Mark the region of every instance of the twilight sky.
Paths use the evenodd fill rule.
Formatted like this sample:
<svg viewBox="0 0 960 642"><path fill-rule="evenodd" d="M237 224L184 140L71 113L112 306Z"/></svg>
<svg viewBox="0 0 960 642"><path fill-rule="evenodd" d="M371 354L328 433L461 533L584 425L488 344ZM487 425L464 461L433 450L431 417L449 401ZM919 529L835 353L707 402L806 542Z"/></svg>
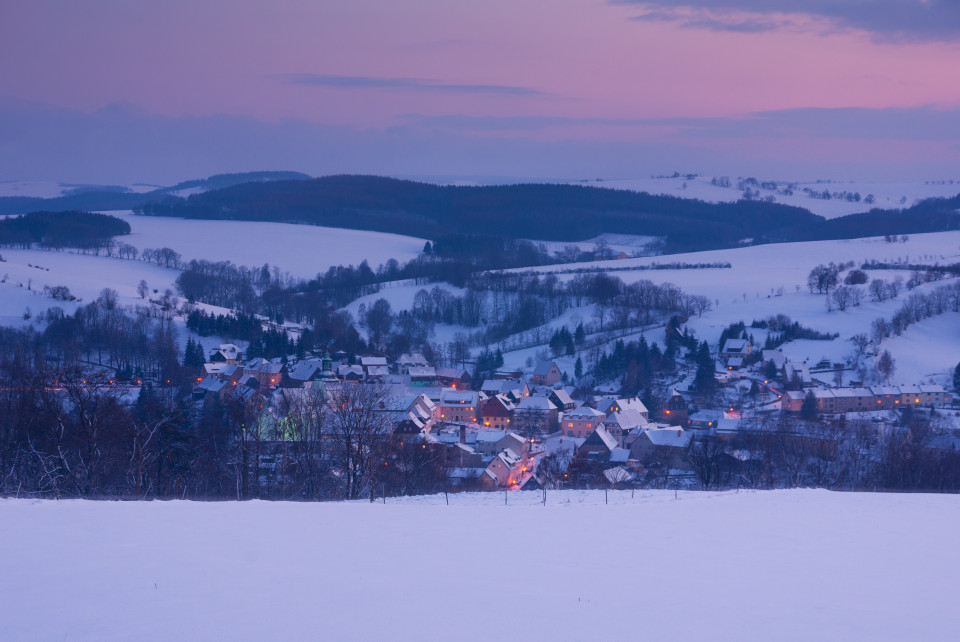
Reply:
<svg viewBox="0 0 960 642"><path fill-rule="evenodd" d="M960 1L956 0L374 0L168 0L152 3L121 0L3 2L0 14L0 178L119 183L166 183L227 171L294 169L314 174L357 172L412 176L571 178L627 178L677 171L796 179L831 178L889 180L960 178Z"/></svg>

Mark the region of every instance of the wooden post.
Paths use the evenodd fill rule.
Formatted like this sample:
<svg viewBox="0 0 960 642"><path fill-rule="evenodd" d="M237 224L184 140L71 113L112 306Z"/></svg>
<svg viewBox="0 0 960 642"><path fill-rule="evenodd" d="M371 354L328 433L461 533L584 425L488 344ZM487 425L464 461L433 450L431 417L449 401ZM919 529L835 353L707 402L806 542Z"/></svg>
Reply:
<svg viewBox="0 0 960 642"><path fill-rule="evenodd" d="M605 504L608 504L608 489L605 488Z"/></svg>

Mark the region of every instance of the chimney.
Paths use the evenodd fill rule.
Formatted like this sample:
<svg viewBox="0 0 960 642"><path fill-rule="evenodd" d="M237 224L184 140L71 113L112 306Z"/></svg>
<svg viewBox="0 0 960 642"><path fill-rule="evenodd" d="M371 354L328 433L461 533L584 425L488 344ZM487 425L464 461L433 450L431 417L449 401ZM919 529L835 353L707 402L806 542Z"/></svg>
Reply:
<svg viewBox="0 0 960 642"><path fill-rule="evenodd" d="M466 437L467 429L465 425L461 425L459 428L459 443L465 445L466 443Z"/></svg>

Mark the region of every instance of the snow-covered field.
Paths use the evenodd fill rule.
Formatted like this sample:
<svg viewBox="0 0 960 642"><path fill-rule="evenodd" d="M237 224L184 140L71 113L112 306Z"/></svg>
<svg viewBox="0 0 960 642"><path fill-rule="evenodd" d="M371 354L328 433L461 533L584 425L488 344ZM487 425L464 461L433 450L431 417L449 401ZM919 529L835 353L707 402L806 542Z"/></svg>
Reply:
<svg viewBox="0 0 960 642"><path fill-rule="evenodd" d="M960 527L960 497L945 495L850 494L811 490L732 493L658 492L611 492L608 506L601 491L549 492L544 507L539 493L510 493L506 507L503 494L451 495L449 507L440 496L375 503L199 503L0 500L0 640L488 640L509 635L529 640L955 640L960 620L954 591L960 560L948 537Z"/></svg>
<svg viewBox="0 0 960 642"><path fill-rule="evenodd" d="M144 262L65 252L3 248L0 253L6 262L0 262L0 326L24 326L36 322L36 315L53 307L59 307L71 315L79 306L95 300L105 287L117 291L119 304L124 307L146 305L137 293L137 286L141 279L146 281L150 290L148 296L156 299L153 289L161 293L168 289L176 292L175 281L180 272ZM62 286L67 286L77 301L57 301L43 293L44 286ZM183 320L177 319L180 343L185 345L188 338L201 339L187 329ZM206 337L201 340L208 347L223 341L218 337ZM209 312L225 313L225 309L202 305ZM31 316L30 320L23 318L27 310Z"/></svg>
<svg viewBox="0 0 960 642"><path fill-rule="evenodd" d="M700 317L692 317L689 324L699 338L715 343L724 327L741 320L748 324L782 313L818 331L840 333L840 338L832 342L808 341L785 345L784 350L793 359L809 358L814 363L825 357L839 362L853 350L849 337L859 333L869 333L871 321L880 316L889 319L903 302L906 292L896 299L877 304L866 298L862 304L843 311L827 311L824 295L811 294L805 284L810 270L820 263L854 261L857 266L868 260L895 261L902 258L914 263L945 264L960 262L960 231L911 235L906 243L887 243L881 238L763 245L665 256L547 267L537 270L561 272L580 267L616 269L612 274L628 283L639 280L676 284L687 294L706 295L714 304L714 309ZM949 313L915 324L902 336L883 345L897 358L896 383L917 383L931 379L941 384L960 359L960 314ZM622 271L626 268L672 262L701 263L729 262L731 268ZM898 275L908 279L909 271L869 271L868 277L890 279ZM928 291L938 284L920 286L919 291ZM560 274L562 280L574 278L572 274ZM583 316L589 320L590 312L585 310Z"/></svg>
<svg viewBox="0 0 960 642"><path fill-rule="evenodd" d="M659 241L661 237L609 233L600 235L592 239L576 242L564 242L532 240L535 244L543 244L549 252L556 253L564 249L568 246L574 246L584 252L593 252L601 242L606 244L609 249L616 253L623 252L630 256L643 256L656 254L657 250L653 246Z"/></svg>
<svg viewBox="0 0 960 642"><path fill-rule="evenodd" d="M164 217L136 216L128 211L108 213L128 221L133 233L117 239L141 249L169 247L183 255L184 259L228 260L240 265L259 266L267 263L297 277L311 278L335 265L359 265L365 258L374 270L392 257L402 262L415 257L424 247L425 240L407 236L366 231L280 223L232 221L192 220Z"/></svg>
<svg viewBox="0 0 960 642"><path fill-rule="evenodd" d="M867 211L872 208L891 209L909 207L919 200L934 197L953 197L960 193L960 180L952 182L924 183L892 183L831 181L789 183L795 186L793 196L766 189L759 189L761 199L772 195L777 203L800 207L827 218L832 218ZM737 177L731 177L731 187L720 187L711 183L712 176L692 178L673 178L617 179L585 183L592 186L637 191L688 198L694 198L710 202L733 202L742 198L743 192L737 188ZM812 198L803 192L804 187L821 194L825 190L833 193L859 193L863 199L872 193L875 198L873 205L833 198L828 200ZM777 181L782 189L789 181ZM766 180L762 177L756 177L761 181ZM757 187L753 185L752 190L757 191Z"/></svg>
<svg viewBox="0 0 960 642"><path fill-rule="evenodd" d="M143 304L135 289L142 278L151 289L158 289L161 293L168 288L175 290L174 282L179 272L143 262L63 252L3 248L0 253L6 261L0 264L0 290L0 325L18 325L23 323L22 316L27 306L35 313L56 305L71 313L78 306L77 302L56 301L42 294L44 286L66 285L72 294L85 302L95 299L104 288L112 288L118 292L120 305Z"/></svg>

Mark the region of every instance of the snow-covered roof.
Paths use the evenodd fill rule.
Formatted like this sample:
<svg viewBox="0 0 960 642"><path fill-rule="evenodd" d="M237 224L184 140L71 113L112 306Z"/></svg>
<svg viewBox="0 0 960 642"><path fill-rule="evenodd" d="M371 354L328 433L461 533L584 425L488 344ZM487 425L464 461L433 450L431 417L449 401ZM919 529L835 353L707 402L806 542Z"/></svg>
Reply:
<svg viewBox="0 0 960 642"><path fill-rule="evenodd" d="M611 413L605 418L604 423L608 425L615 425L624 430L647 424L647 420L640 412L631 409Z"/></svg>
<svg viewBox="0 0 960 642"><path fill-rule="evenodd" d="M689 444L692 438L692 433L685 431L679 427L661 428L649 429L643 432L651 442L656 446L662 446L680 448L686 448Z"/></svg>
<svg viewBox="0 0 960 642"><path fill-rule="evenodd" d="M444 388L442 392L441 399L441 404L446 405L453 405L476 406L479 398L477 391L469 391L457 390L452 388L448 389Z"/></svg>
<svg viewBox="0 0 960 642"><path fill-rule="evenodd" d="M388 366L387 362L386 357L367 356L362 356L360 359L362 367L377 366Z"/></svg>
<svg viewBox="0 0 960 642"><path fill-rule="evenodd" d="M618 447L617 439L612 436L601 423L594 431L591 436L595 435L611 452Z"/></svg>
<svg viewBox="0 0 960 642"><path fill-rule="evenodd" d="M574 401L567 392L563 389L556 389L550 393L564 406L568 405L572 405Z"/></svg>
<svg viewBox="0 0 960 642"><path fill-rule="evenodd" d="M421 366L427 366L428 362L422 354L418 353L411 353L413 354L404 353L397 359L396 363L400 365Z"/></svg>
<svg viewBox="0 0 960 642"><path fill-rule="evenodd" d="M546 376L550 372L551 368L556 365L554 361L538 361L533 371L534 375L542 376Z"/></svg>
<svg viewBox="0 0 960 642"><path fill-rule="evenodd" d="M564 419L568 420L587 421L605 417L604 413L600 411L585 405L579 407L564 413Z"/></svg>
<svg viewBox="0 0 960 642"><path fill-rule="evenodd" d="M541 396L531 396L523 399L516 405L516 411L523 412L547 412L558 409L547 397Z"/></svg>
<svg viewBox="0 0 960 642"><path fill-rule="evenodd" d="M747 339L726 339L722 352L727 353L740 353L745 352L749 343Z"/></svg>
<svg viewBox="0 0 960 642"><path fill-rule="evenodd" d="M475 433L476 435L475 439L479 443L494 443L498 442L508 434L504 431L490 430L480 430Z"/></svg>

